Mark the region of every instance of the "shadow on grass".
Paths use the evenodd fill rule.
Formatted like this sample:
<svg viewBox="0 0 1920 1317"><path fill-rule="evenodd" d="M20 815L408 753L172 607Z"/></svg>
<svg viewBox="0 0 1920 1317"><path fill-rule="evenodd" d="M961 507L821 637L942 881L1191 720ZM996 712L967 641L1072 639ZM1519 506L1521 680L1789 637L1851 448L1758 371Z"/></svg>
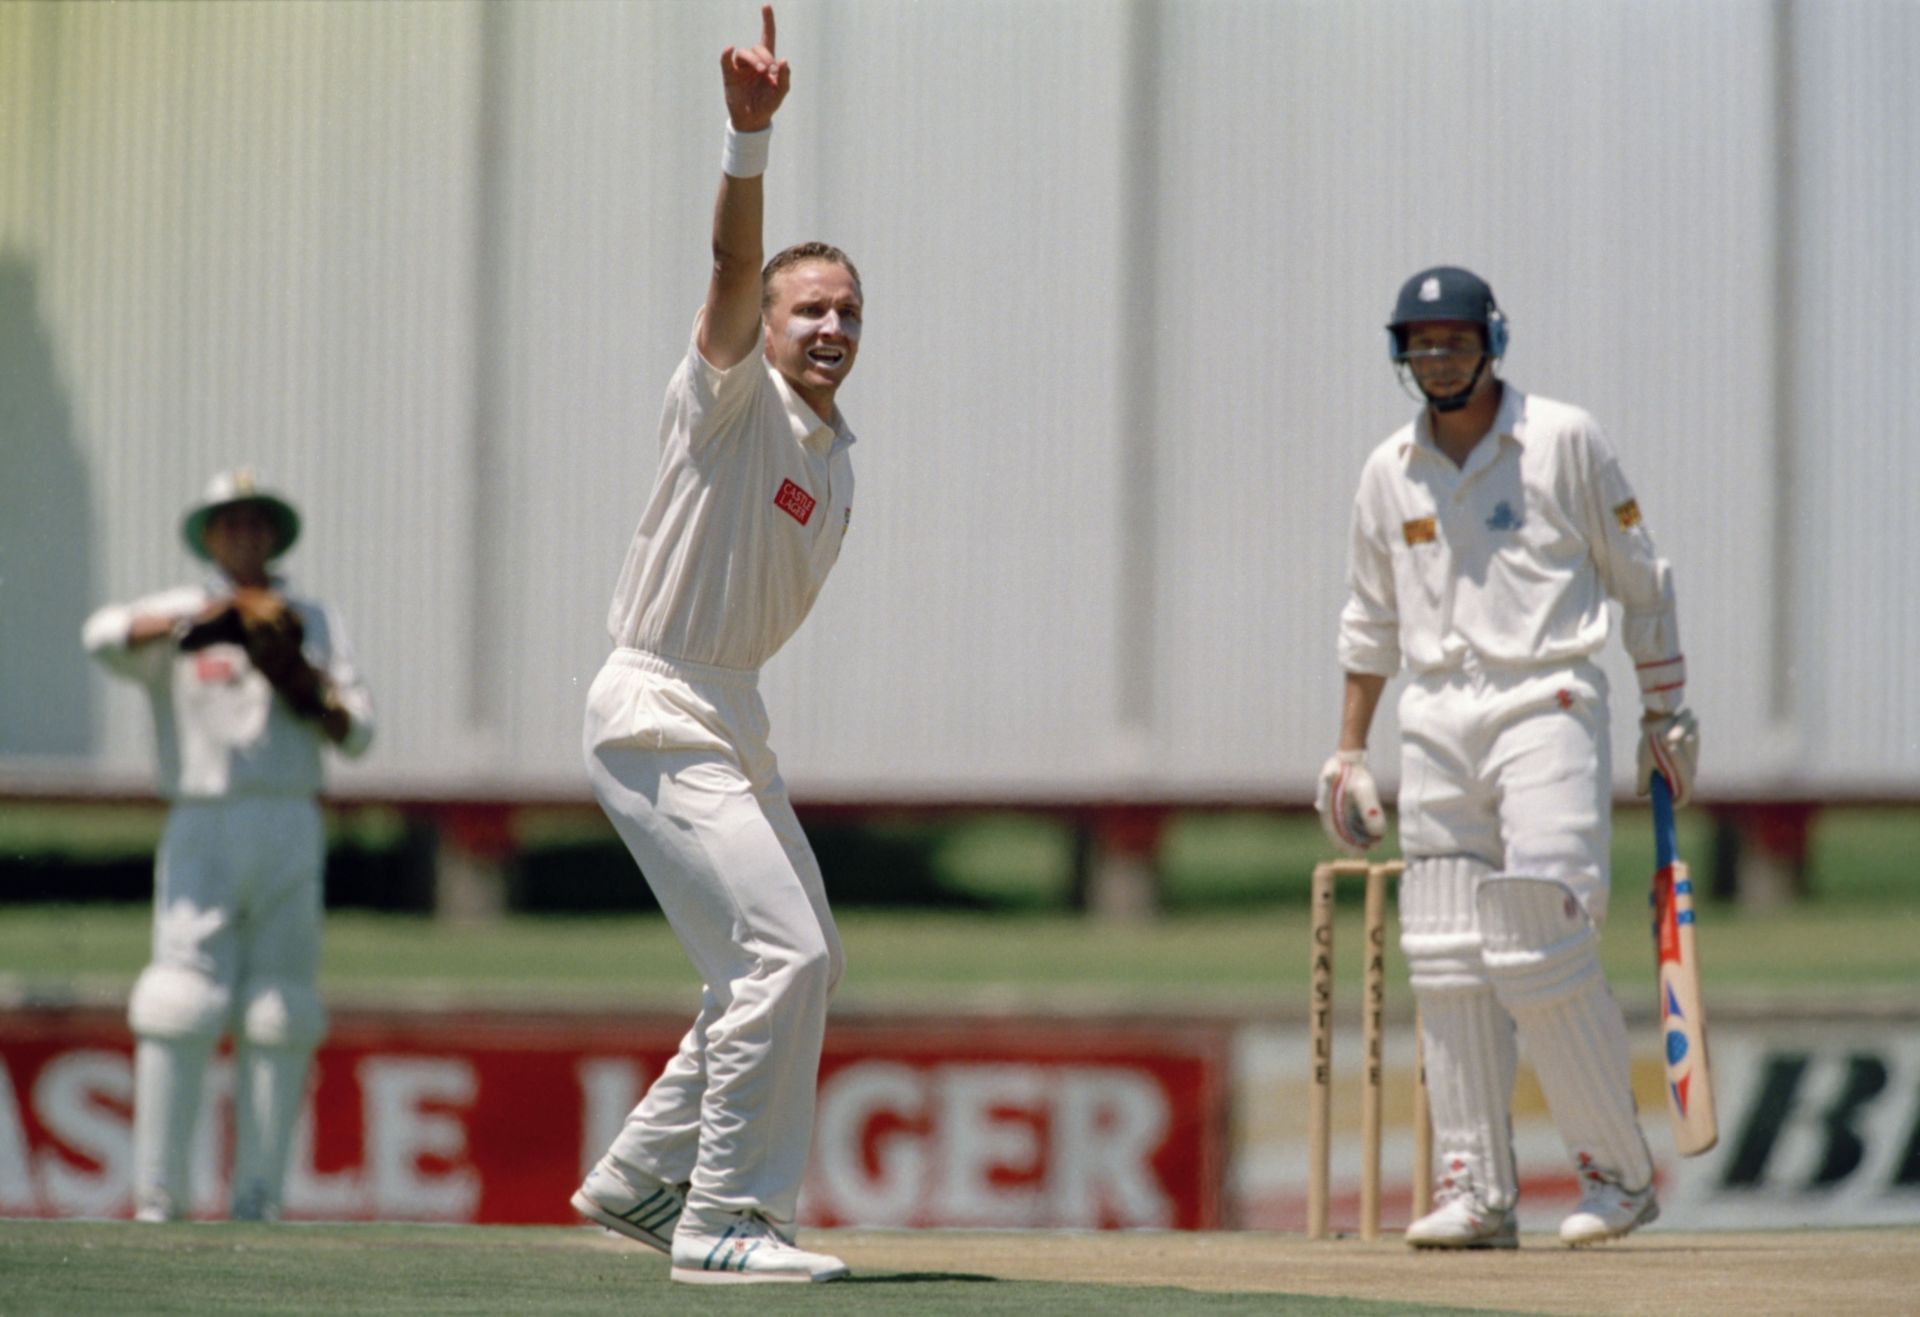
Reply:
<svg viewBox="0 0 1920 1317"><path fill-rule="evenodd" d="M870 1275L863 1274L850 1276L837 1283L851 1285L945 1283L997 1283L1001 1278L975 1273L905 1272Z"/></svg>

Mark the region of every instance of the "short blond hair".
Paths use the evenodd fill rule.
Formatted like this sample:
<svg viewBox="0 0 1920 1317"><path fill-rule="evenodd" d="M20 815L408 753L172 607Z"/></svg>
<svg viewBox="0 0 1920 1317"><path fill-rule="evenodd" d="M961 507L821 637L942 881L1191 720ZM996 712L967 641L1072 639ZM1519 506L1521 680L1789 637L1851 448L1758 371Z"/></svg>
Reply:
<svg viewBox="0 0 1920 1317"><path fill-rule="evenodd" d="M830 244L817 241L809 241L790 246L773 256L764 267L762 274L762 314L766 314L772 307L774 279L776 275L805 263L817 261L838 265L846 269L863 296L862 282L858 270L844 251Z"/></svg>

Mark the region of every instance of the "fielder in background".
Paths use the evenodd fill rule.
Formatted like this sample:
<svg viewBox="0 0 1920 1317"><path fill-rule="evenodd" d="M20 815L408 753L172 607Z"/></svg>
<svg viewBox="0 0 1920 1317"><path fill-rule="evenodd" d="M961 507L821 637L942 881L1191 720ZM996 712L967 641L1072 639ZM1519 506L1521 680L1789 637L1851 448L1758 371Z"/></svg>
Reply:
<svg viewBox="0 0 1920 1317"><path fill-rule="evenodd" d="M1643 705L1639 792L1657 766L1682 804L1692 791L1699 732L1683 705L1684 671L1669 564L1657 555L1634 496L1596 422L1581 409L1524 393L1496 376L1508 328L1487 284L1469 271L1443 266L1414 275L1401 289L1389 327L1391 357L1421 408L1366 461L1352 515L1348 597L1337 644L1345 681L1338 751L1322 769L1317 804L1329 837L1352 854L1379 842L1386 824L1364 752L1384 684L1403 667L1400 832L1407 868L1398 894L1403 948L1421 1015L1437 1164L1436 1209L1407 1228L1413 1247L1515 1247L1518 1186L1509 1124L1519 1030L1580 1179L1583 1197L1559 1230L1568 1245L1609 1240L1656 1219L1653 1167L1631 1093L1627 1034L1596 954L1608 900L1611 781L1606 680L1594 660L1609 634L1608 599L1624 605L1623 642L1636 664Z"/></svg>
<svg viewBox="0 0 1920 1317"><path fill-rule="evenodd" d="M313 1051L325 1032L326 1016L317 991L323 905L322 749L329 744L350 757L364 753L373 735L372 707L335 615L316 600L291 595L269 564L293 547L301 525L294 507L239 470L218 475L183 521L184 540L214 571L205 581L96 611L84 625L85 648L112 671L144 685L151 703L157 751L157 789L171 804L156 860L152 959L133 987L128 1020L136 1037L133 1176L136 1219L167 1222L191 1214L190 1154L208 1060L224 1034L234 1035L233 1098L235 1144L228 1212L239 1221L277 1218L293 1128Z"/></svg>
<svg viewBox="0 0 1920 1317"><path fill-rule="evenodd" d="M587 1219L671 1255L673 1280L698 1283L837 1280L848 1273L839 1259L798 1248L792 1230L810 1141L828 1001L845 961L819 870L770 752L757 672L803 621L839 554L852 509L851 433L834 400L859 351L863 291L855 268L839 249L814 242L780 252L762 268L763 175L774 116L789 90L790 68L776 57L773 10L765 8L761 45L724 51L720 61L729 120L713 226L711 280L685 356L666 389L657 478L622 569L608 623L615 648L588 693L583 745L594 793L639 866L704 984L701 1010L678 1051L571 1200Z"/></svg>

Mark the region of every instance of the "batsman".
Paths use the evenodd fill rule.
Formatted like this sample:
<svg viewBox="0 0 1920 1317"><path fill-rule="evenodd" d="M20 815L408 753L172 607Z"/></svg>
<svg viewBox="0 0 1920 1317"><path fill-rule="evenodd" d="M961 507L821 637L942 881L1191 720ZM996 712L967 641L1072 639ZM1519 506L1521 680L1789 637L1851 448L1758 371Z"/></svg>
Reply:
<svg viewBox="0 0 1920 1317"><path fill-rule="evenodd" d="M1656 551L1635 497L1596 421L1580 408L1522 392L1498 376L1509 328L1487 282L1463 268L1437 267L1417 273L1401 287L1388 328L1390 357L1419 410L1366 459L1351 517L1349 589L1337 636L1344 686L1338 749L1321 771L1317 804L1325 830L1342 850L1360 854L1383 838L1386 818L1367 761L1367 740L1385 684L1402 669L1400 835L1407 866L1398 897L1402 943L1420 1013L1437 1161L1435 1207L1406 1230L1413 1248L1515 1248L1518 1187L1509 1119L1519 1040L1523 1040L1579 1179L1583 1196L1558 1233L1571 1246L1619 1237L1657 1218L1653 1166L1632 1096L1626 1031L1597 955L1608 903L1611 785L1607 680L1595 661L1609 634L1609 600L1623 606L1623 643L1635 663L1642 706L1638 791L1659 771L1681 805L1693 793L1698 726L1684 704L1685 675L1670 566Z"/></svg>

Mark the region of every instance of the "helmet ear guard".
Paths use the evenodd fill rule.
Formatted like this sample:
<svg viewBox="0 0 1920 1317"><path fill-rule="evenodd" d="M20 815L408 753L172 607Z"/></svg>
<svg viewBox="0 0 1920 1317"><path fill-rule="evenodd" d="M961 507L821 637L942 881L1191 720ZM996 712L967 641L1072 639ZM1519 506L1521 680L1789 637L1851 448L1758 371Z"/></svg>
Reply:
<svg viewBox="0 0 1920 1317"><path fill-rule="evenodd" d="M1509 341L1509 332L1506 318L1500 308L1490 302L1488 308L1487 321L1485 327L1488 344L1488 356L1497 359L1505 355Z"/></svg>

